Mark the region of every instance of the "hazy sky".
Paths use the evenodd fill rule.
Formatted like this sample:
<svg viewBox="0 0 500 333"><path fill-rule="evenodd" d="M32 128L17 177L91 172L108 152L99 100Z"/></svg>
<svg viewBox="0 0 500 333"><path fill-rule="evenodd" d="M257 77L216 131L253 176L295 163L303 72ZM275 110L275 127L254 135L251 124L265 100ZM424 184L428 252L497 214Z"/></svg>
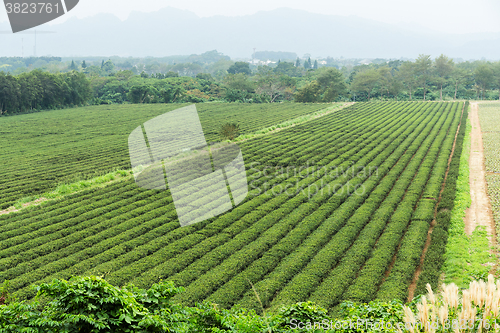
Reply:
<svg viewBox="0 0 500 333"><path fill-rule="evenodd" d="M233 16L238 16L285 7L305 10L316 13L348 16L352 15L388 23L409 25L415 28L420 26L441 32L458 33L491 32L500 32L500 0L327 0L254 0L242 2L231 0L185 0L181 1L159 0L80 0L79 5L67 15L52 22L57 23L70 17L75 16L82 18L100 13L111 13L125 20L131 11L151 12L167 6L188 10L202 17L218 15ZM7 16L4 6L0 10L0 21L7 21Z"/></svg>

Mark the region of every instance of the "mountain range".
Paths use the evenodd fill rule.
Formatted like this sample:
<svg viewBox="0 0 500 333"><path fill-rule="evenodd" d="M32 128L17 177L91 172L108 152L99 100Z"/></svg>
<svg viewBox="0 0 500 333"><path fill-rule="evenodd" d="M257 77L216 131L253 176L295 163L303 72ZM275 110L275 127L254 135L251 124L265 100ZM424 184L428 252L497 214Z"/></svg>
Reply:
<svg viewBox="0 0 500 333"><path fill-rule="evenodd" d="M154 13L133 12L124 22L112 14L101 14L83 19L73 18L59 24L47 25L37 28L37 55L70 56L131 56L140 57L151 56L155 57L184 54L198 54L215 49L234 58L251 58L254 47L258 50L294 52L301 56L308 52L312 57L377 58L415 58L422 53L436 56L442 53L454 58L500 60L500 33L470 34L447 34L421 29L414 25L393 25L353 16L322 15L294 9L283 8L237 17L216 16L200 17L191 12L167 7ZM21 56L23 46L25 57L34 53L34 37L33 29L26 34L1 33L0 56ZM0 22L0 31L10 31L10 25Z"/></svg>

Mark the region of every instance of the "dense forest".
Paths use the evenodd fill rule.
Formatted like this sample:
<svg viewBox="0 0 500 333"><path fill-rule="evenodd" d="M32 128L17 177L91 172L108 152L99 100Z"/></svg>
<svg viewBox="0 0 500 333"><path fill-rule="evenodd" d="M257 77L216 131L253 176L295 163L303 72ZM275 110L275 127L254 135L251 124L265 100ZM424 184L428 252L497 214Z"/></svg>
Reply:
<svg viewBox="0 0 500 333"><path fill-rule="evenodd" d="M289 101L304 102L361 101L376 100L423 100L500 99L500 62L474 61L456 62L444 55L433 59L428 55L421 55L414 61L376 59L372 61L356 62L322 61L298 58L294 61L256 62L231 61L228 57L213 51L198 56L157 58L148 58L141 62L137 59L123 62L113 59L97 61L96 59L63 61L55 57L33 58L0 58L0 114L10 114L83 105L123 103L231 102L260 103Z"/></svg>
<svg viewBox="0 0 500 333"><path fill-rule="evenodd" d="M80 105L88 103L92 98L92 92L90 88L90 83L85 74L75 71L64 73L53 74L39 70L33 70L33 71L14 76L0 72L0 114L9 113L15 113L35 110L52 109L73 105Z"/></svg>

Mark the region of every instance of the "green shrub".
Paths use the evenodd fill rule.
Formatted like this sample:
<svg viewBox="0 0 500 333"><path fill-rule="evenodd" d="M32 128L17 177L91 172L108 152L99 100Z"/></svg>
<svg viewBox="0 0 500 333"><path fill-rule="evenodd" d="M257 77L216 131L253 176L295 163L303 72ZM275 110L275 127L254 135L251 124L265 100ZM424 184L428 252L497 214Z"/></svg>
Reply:
<svg viewBox="0 0 500 333"><path fill-rule="evenodd" d="M229 140L233 140L238 136L240 129L240 128L239 124L233 123L225 123L221 128L220 132L220 136L224 139Z"/></svg>

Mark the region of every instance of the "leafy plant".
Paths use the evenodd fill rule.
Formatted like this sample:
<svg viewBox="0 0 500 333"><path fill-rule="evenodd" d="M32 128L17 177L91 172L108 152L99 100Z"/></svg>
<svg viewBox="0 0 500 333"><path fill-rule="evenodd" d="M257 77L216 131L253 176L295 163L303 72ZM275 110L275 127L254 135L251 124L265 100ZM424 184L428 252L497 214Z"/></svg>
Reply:
<svg viewBox="0 0 500 333"><path fill-rule="evenodd" d="M238 136L240 129L239 124L233 123L225 123L221 128L220 132L220 136L224 139L229 140L233 140Z"/></svg>
<svg viewBox="0 0 500 333"><path fill-rule="evenodd" d="M62 280L54 280L50 283L37 286L37 299L45 298L43 302L36 301L0 305L0 332L4 333L31 332L35 333L110 332L116 333L129 332L143 333L148 332L205 333L229 333L246 332L250 333L271 332L283 332L278 327L282 320L281 315L269 316L259 316L256 312L238 308L229 310L221 309L215 304L206 301L190 307L172 303L171 298L184 290L174 286L173 282L161 282L146 290L130 285L120 288L113 286L100 277L91 276L89 277L74 277L68 281ZM308 306L298 304L284 311L287 313L318 313L318 307L311 303L303 303ZM8 287L8 283L4 283L1 291ZM327 313L322 309L321 314Z"/></svg>
<svg viewBox="0 0 500 333"><path fill-rule="evenodd" d="M54 280L50 283L37 286L37 297L44 296L50 299L47 304L43 305L37 302L16 304L0 307L0 332L17 332L32 328L31 332L72 332L76 331L93 332L168 332L177 318L172 314L175 307L170 303L170 298L184 289L174 287L173 283L161 283L153 285L149 290L144 290L131 286L120 288L114 286L99 277L74 277L68 281L62 280Z"/></svg>
<svg viewBox="0 0 500 333"><path fill-rule="evenodd" d="M360 322L369 323L375 323L379 322L390 323L399 323L403 321L404 312L403 311L403 302L394 300L389 302L376 301L372 301L369 303L358 304L348 301L340 304L340 310L337 319L343 322L351 322L356 323ZM360 325L361 330L338 330L341 332L380 332L380 329L366 329L367 325ZM393 329L386 329L387 332L398 332L395 328Z"/></svg>
<svg viewBox="0 0 500 333"><path fill-rule="evenodd" d="M287 328L293 322L309 323L320 322L328 318L328 314L327 310L317 305L310 301L306 302L300 302L292 305L288 307L283 307L280 312L280 316L282 317L282 325Z"/></svg>
<svg viewBox="0 0 500 333"><path fill-rule="evenodd" d="M9 289L10 285L9 280L5 280L0 286L0 305L8 304L11 299L11 297L9 293Z"/></svg>

